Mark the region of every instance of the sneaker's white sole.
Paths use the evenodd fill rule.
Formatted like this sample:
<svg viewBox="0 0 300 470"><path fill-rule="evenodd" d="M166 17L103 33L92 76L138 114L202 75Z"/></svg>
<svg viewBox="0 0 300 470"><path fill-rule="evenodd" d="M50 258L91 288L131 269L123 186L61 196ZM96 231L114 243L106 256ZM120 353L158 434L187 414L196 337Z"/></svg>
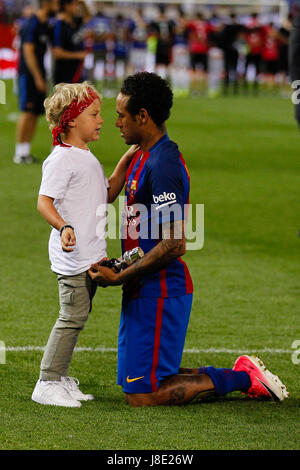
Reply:
<svg viewBox="0 0 300 470"><path fill-rule="evenodd" d="M285 385L281 381L278 376L271 373L265 366L263 362L259 357L251 356L247 356L250 361L257 367L260 369L265 376L267 380L267 384L262 383L263 386L267 385L270 389L269 391L272 395L275 400L283 401L284 399L290 397Z"/></svg>
<svg viewBox="0 0 300 470"><path fill-rule="evenodd" d="M31 156L18 157L14 156L13 158L13 162L17 164L24 165L28 164L32 164L34 160L33 159Z"/></svg>
<svg viewBox="0 0 300 470"><path fill-rule="evenodd" d="M31 399L35 402L44 405L56 406L69 407L73 407L71 408L77 407L81 407L81 403L78 401L74 400L67 404L59 404L49 399L45 399L42 397L33 393Z"/></svg>

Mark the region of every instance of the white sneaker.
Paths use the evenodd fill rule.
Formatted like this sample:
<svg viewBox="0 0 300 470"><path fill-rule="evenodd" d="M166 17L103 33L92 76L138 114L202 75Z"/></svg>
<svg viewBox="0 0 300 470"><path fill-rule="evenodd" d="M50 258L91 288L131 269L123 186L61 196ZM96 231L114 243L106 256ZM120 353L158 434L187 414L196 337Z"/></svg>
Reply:
<svg viewBox="0 0 300 470"><path fill-rule="evenodd" d="M14 163L19 164L32 164L34 161L34 157L31 155L27 155L21 156L15 155L13 158Z"/></svg>
<svg viewBox="0 0 300 470"><path fill-rule="evenodd" d="M13 162L17 164L25 164L26 162L26 157L22 156L15 155L13 158Z"/></svg>
<svg viewBox="0 0 300 470"><path fill-rule="evenodd" d="M79 380L75 378L71 377L61 377L61 380L64 386L68 391L72 398L79 401L84 401L93 400L94 396L90 394L84 394L80 391L79 386Z"/></svg>
<svg viewBox="0 0 300 470"><path fill-rule="evenodd" d="M32 400L40 404L49 405L61 406L68 407L81 407L80 401L75 400L69 393L62 381L48 381L38 380L34 390L32 394Z"/></svg>

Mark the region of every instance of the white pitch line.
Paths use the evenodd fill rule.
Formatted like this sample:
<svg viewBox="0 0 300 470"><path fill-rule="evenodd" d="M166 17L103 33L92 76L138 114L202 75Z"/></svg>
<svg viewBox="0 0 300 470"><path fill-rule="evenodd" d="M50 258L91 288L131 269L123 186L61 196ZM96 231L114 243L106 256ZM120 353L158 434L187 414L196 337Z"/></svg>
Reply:
<svg viewBox="0 0 300 470"><path fill-rule="evenodd" d="M289 349L264 348L260 349L240 349L218 348L211 348L205 349L193 348L191 349L184 349L184 353L194 354L198 354L202 353L207 354L211 353L216 354L258 354L262 353L277 354L291 354L293 351ZM30 345L26 346L5 346L5 351L10 352L44 351L46 347L42 346L33 346ZM76 347L74 352L102 352L100 353L112 352L117 353L117 348L101 346L96 347Z"/></svg>

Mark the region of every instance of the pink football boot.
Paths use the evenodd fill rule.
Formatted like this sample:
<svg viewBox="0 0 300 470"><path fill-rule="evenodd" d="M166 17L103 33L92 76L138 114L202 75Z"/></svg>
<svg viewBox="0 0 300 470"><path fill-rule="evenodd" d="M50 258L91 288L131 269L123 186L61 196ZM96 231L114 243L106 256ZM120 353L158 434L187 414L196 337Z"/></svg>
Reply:
<svg viewBox="0 0 300 470"><path fill-rule="evenodd" d="M244 355L238 358L233 366L233 370L238 371L244 371L248 373L251 381L251 386L246 393L250 398L262 398L260 397L270 398L276 401L281 401L289 396L286 387L277 376L272 374L269 370L268 371L259 357Z"/></svg>

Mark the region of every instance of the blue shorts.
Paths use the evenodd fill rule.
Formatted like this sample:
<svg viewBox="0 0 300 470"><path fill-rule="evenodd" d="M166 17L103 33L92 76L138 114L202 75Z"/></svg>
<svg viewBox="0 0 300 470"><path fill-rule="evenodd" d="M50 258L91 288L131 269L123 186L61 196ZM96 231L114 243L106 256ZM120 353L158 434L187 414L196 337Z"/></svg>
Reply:
<svg viewBox="0 0 300 470"><path fill-rule="evenodd" d="M29 112L33 114L38 116L44 113L44 101L46 97L45 93L39 91L36 87L33 79L31 75L27 74L22 74L18 76L19 96L19 107L21 111L25 112Z"/></svg>
<svg viewBox="0 0 300 470"><path fill-rule="evenodd" d="M144 297L131 299L127 304L123 303L120 322L118 345L118 367L117 384L122 386L125 393L151 393L157 391L161 381L170 376L178 373L181 361L192 304L193 293L179 297L161 298L152 298Z"/></svg>

